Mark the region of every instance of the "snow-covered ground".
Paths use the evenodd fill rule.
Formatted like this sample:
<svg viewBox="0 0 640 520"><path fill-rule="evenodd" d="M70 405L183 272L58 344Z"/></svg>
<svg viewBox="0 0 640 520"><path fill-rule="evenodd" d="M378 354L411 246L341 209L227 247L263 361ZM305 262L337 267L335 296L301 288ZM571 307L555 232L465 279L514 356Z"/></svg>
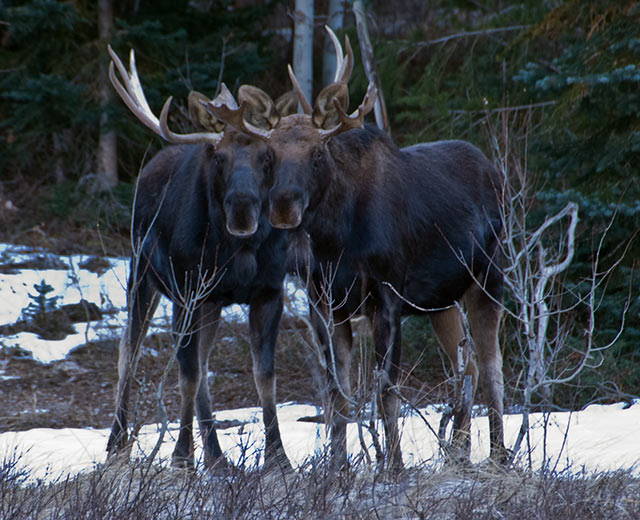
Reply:
<svg viewBox="0 0 640 520"><path fill-rule="evenodd" d="M90 270L92 257L85 255L57 256L44 251L37 251L19 246L0 244L0 265L14 264L16 268L0 272L0 325L13 323L21 317L23 309L32 301L29 295L36 295L35 285L43 281L54 289L47 296L58 297L57 305L77 303L82 299L95 304L104 311L108 311L100 321L75 324L76 333L55 341L43 339L30 332L24 332L0 338L0 347L19 346L30 353L37 360L46 363L64 358L73 348L91 341L119 336L126 321L126 286L128 274L128 258L100 258L109 263L97 272ZM303 289L291 280L286 283L289 300L296 311L305 312L308 307ZM170 323L171 305L167 298L163 298L153 320L152 332L165 328ZM233 305L223 309L223 318L227 320L247 320L248 308L244 305ZM19 266L35 264L43 267L24 269Z"/></svg>
<svg viewBox="0 0 640 520"><path fill-rule="evenodd" d="M583 468L589 471L602 471L620 469L631 469L640 474L640 401L628 407L622 404L604 406L593 405L580 412L568 413L553 413L545 419L538 413L531 417L530 441L533 467L540 468L544 462L552 469L578 471ZM36 429L20 432L0 433L0 453L6 457L16 453L21 454L18 466L29 470L31 479L51 479L89 469L105 461L108 430L82 429ZM312 406L289 403L278 406L278 414L285 450L294 467L301 465L307 458L323 452L327 445L324 426L296 420L303 416L315 415L318 411ZM246 423L240 426L219 430L219 439L226 457L234 464L259 464L264 442L263 427L260 408L251 408L216 412L217 420L238 420ZM436 438L417 415L408 415L402 419L402 446L404 461L407 466L439 461ZM479 462L489 456L487 417L477 417L472 422L472 462ZM140 457L150 453L158 439L159 425L148 425L142 428L133 456ZM161 447L158 460L167 465L174 446L178 424L172 424ZM506 442L512 446L521 423L520 415L506 415L505 420ZM353 458L362 453L356 424L348 426L349 453ZM432 408L421 411L433 429L437 429L441 415ZM201 457L201 447L197 446L196 457ZM374 452L370 450L371 457L375 460ZM365 438L369 443L369 436L365 432Z"/></svg>
<svg viewBox="0 0 640 520"><path fill-rule="evenodd" d="M76 303L82 298L114 311L102 321L76 325L77 333L59 341L47 341L27 332L0 338L0 349L18 345L43 363L63 359L71 349L88 341L118 335L125 321L125 290L128 260L120 258L107 259L111 265L99 274L86 269L87 256L54 257L43 251L36 252L9 245L0 245L0 264L18 264L40 257L41 269L22 269L17 265L15 270L0 273L0 325L15 322L30 301L29 294L35 294L34 286L43 280L53 287L52 296L59 296L59 304ZM593 405L579 412L532 416L529 442L534 468L548 463L557 469L584 467L589 470L640 469L640 400L630 406L620 404L604 406ZM0 455L4 458L19 454L19 464L28 468L32 479L51 479L89 469L105 460L108 430L70 429L40 429L0 434ZM312 406L290 403L279 406L278 413L285 449L294 466L327 447L324 426L296 420L303 416L316 415L318 411ZM254 408L216 412L217 420L238 420L244 425L220 430L220 442L227 457L235 464L257 462L262 452L264 439L260 409ZM402 446L405 463L411 465L438 460L438 449L435 437L423 422L424 417L436 432L441 415L436 408L422 410L423 418L409 412L402 420ZM480 461L488 456L488 421L485 416L472 419L472 462ZM157 440L159 429L157 425L147 425L141 431L134 456L143 456L151 451ZM509 415L504 417L507 446L513 445L521 422L520 415ZM159 460L166 462L172 452L177 425L172 424L159 453ZM348 431L350 456L357 456L362 450L356 425L350 425ZM290 281L287 285L289 296L300 310L306 308L303 291ZM246 310L240 305L225 309L224 319L246 320ZM154 320L155 327L163 327L168 321L169 306L165 301Z"/></svg>

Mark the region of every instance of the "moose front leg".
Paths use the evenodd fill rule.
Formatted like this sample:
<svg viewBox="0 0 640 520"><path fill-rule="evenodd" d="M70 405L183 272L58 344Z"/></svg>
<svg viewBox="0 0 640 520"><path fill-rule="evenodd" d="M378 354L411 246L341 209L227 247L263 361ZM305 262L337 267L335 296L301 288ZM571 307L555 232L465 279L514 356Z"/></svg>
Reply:
<svg viewBox="0 0 640 520"><path fill-rule="evenodd" d="M385 465L391 469L400 470L403 466L398 425L400 406L395 386L397 382L401 352L401 305L397 298L384 288L382 303L376 310L372 319L376 354L376 361L378 376L378 391L380 411L385 431L385 442L386 448Z"/></svg>
<svg viewBox="0 0 640 520"><path fill-rule="evenodd" d="M249 320L250 328L250 337L254 379L263 410L263 418L265 429L265 467L271 466L276 463L290 467L282 443L276 412L274 358L279 325L283 306L282 289L264 288L255 292L251 299Z"/></svg>
<svg viewBox="0 0 640 520"><path fill-rule="evenodd" d="M195 403L201 437L203 444L205 465L211 468L217 463L223 460L222 453L213 420L210 394L208 381L209 355L214 345L221 312L221 305L205 303L201 306L199 330L199 369L200 373L198 390Z"/></svg>
<svg viewBox="0 0 640 520"><path fill-rule="evenodd" d="M177 342L176 349L176 356L179 367L179 386L181 395L180 414L180 428L178 438L172 456L172 465L176 467L183 467L189 469L194 469L194 461L193 424L195 399L200 383L199 331L197 327L182 328L181 321L182 308L174 303L173 318L173 327Z"/></svg>
<svg viewBox="0 0 640 520"><path fill-rule="evenodd" d="M324 395L326 400L324 414L325 423L330 429L331 452L332 462L337 468L343 468L348 464L346 435L347 425L350 415L351 382L350 378L352 339L352 331L349 312L343 307L333 310L326 308L318 302L310 306L310 316L316 337L325 356L327 371L328 395ZM314 296L318 293L312 292Z"/></svg>

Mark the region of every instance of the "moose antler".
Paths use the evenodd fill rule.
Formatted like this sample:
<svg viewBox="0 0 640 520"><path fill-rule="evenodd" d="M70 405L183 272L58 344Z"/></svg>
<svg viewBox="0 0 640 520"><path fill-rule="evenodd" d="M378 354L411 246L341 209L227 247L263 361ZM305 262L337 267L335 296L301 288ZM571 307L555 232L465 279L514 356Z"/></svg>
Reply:
<svg viewBox="0 0 640 520"><path fill-rule="evenodd" d="M323 140L327 140L332 137L351 129L361 127L364 121L364 117L373 109L376 99L376 89L374 83L369 83L368 89L362 102L356 110L350 115L346 114L338 99L334 98L332 101L340 121L335 127L327 129L318 129Z"/></svg>
<svg viewBox="0 0 640 520"><path fill-rule="evenodd" d="M168 116L171 103L173 98L169 97L163 106L159 120L153 113L148 104L141 85L136 68L134 50L131 48L129 63L130 70L128 73L122 62L112 48L108 45L108 51L112 59L109 69L109 77L114 87L122 99L135 116L144 124L162 138L172 143L183 144L209 142L216 145L224 134L213 132L204 132L184 134L176 134L168 128ZM124 84L119 81L114 69L117 68Z"/></svg>
<svg viewBox="0 0 640 520"><path fill-rule="evenodd" d="M346 56L337 36L329 26L325 24L325 28L334 46L336 57L336 71L334 77L334 83L348 83L353 69L354 58L353 60L353 51L348 36L345 36L345 46L347 50ZM288 72L294 91L305 114L310 115L313 113L313 109L309 101L303 91L290 65L288 65Z"/></svg>
<svg viewBox="0 0 640 520"><path fill-rule="evenodd" d="M347 83L349 80L353 70L353 62L354 64L353 52L348 35L345 35L345 44L347 51L346 56L339 41L339 40L331 28L327 25L324 26L334 46L336 57L336 71L334 77L334 83Z"/></svg>
<svg viewBox="0 0 640 520"><path fill-rule="evenodd" d="M225 85L223 83L221 94L215 99L211 101L200 100L201 103L219 119L230 125L240 132L250 136L259 138L268 141L274 129L266 130L262 129L250 123L244 119L244 113L247 106L247 101L242 101L239 107Z"/></svg>
<svg viewBox="0 0 640 520"><path fill-rule="evenodd" d="M288 70L289 76L293 86L293 90L295 93L302 108L304 113L311 116L312 110L311 105L307 99L296 77L290 64L289 63Z"/></svg>

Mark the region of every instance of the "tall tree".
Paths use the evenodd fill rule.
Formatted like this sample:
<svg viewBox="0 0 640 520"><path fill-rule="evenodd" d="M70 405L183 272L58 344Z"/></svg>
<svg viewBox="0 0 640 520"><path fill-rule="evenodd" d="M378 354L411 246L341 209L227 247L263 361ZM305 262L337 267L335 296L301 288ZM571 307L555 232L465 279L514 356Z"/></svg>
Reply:
<svg viewBox="0 0 640 520"><path fill-rule="evenodd" d="M109 114L107 108L113 98L113 90L108 79L106 59L100 66L101 83L100 88L100 96L102 111L100 122L100 131L97 156L97 169L96 188L100 190L114 188L118 183L117 160L117 134L109 125ZM113 4L111 0L98 0L98 28L101 51L105 52L107 42L111 41L114 31Z"/></svg>
<svg viewBox="0 0 640 520"><path fill-rule="evenodd" d="M294 25L294 71L304 93L310 101L312 98L313 62L313 34L314 12L314 0L296 0L295 4Z"/></svg>

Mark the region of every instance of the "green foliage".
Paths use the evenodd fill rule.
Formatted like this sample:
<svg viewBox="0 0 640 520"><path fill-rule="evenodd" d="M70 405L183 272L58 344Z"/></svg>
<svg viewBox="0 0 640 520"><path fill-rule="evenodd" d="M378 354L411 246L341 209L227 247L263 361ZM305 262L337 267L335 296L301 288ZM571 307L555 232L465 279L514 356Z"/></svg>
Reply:
<svg viewBox="0 0 640 520"><path fill-rule="evenodd" d="M43 280L40 283L33 286L37 294L29 294L28 296L32 301L23 309L22 314L23 319L28 321L42 319L46 313L56 310L58 302L59 296L47 296L55 289Z"/></svg>
<svg viewBox="0 0 640 520"><path fill-rule="evenodd" d="M0 115L0 139L6 143L7 153L0 156L0 174L4 178L22 177L51 179L62 172L65 179L75 182L91 174L94 168L102 108L100 91L105 77L103 72L109 59L106 50L108 42L125 61L131 48L135 48L141 80L152 109L158 111L169 95L175 98L170 124L180 131L188 125L184 103L190 89L200 90L210 96L216 93L220 76L231 86L250 81L269 68L270 58L266 48L270 36L260 25L277 2L243 8L232 7L230 2L223 0L211 2L177 2L162 0L131 5L116 5L115 35L110 42L99 40L97 26L98 14L96 2L60 2L56 0L5 1L0 8L0 35L2 42L0 49ZM157 151L162 142L133 118L115 95L114 102L106 109L110 117L109 122L119 135L120 179L129 180L136 178L144 153Z"/></svg>
<svg viewBox="0 0 640 520"><path fill-rule="evenodd" d="M571 1L550 12L544 22L544 30L533 31L532 38L550 38L562 25L569 24L574 33L566 34L566 28L562 28L563 49L551 55L549 64L530 62L514 76L514 80L521 83L534 100L552 100L557 104L540 120L546 129L532 150L537 156L539 166L550 178L559 180L602 200L611 202L636 201L640 198L640 182L635 157L640 149L640 129L637 122L640 116L640 70L637 64L640 56L640 9L635 2L618 2L602 1L591 3Z"/></svg>
<svg viewBox="0 0 640 520"><path fill-rule="evenodd" d="M72 221L82 226L93 227L98 221L103 229L115 232L128 233L130 228L131 210L133 199L134 188L133 184L126 182L120 182L113 190L99 193L88 191L89 183L79 183L71 181L67 181L51 187L47 193L43 195L40 203L46 214L53 215L63 221Z"/></svg>
<svg viewBox="0 0 640 520"><path fill-rule="evenodd" d="M582 402L615 389L639 392L640 368L631 369L640 336L640 279L636 273L640 249L640 167L637 160L640 144L640 3L628 0L566 1L506 3L492 0L483 3L460 1L453 10L449 1L431 3L430 18L398 38L375 41L375 53L388 107L394 140L401 144L452 138L468 139L489 153L492 147L487 138L487 121L504 114L518 129L527 119L529 133L510 136L516 147L521 145L536 197L528 217L528 229L535 229L548 214L556 213L570 201L579 203L581 220L578 232L576 257L568 275L567 291L583 295L599 245L600 273L614 265L626 253L598 296L596 345L605 345L616 336L624 308L628 307L624 332L602 367L586 372L579 380L589 388L580 394ZM582 306L573 310L567 318L586 327ZM574 390L569 386L557 392L558 403L567 404ZM356 87L364 93L365 79L356 75ZM611 382L598 388L595 382L599 380ZM512 354L507 340L506 359Z"/></svg>

